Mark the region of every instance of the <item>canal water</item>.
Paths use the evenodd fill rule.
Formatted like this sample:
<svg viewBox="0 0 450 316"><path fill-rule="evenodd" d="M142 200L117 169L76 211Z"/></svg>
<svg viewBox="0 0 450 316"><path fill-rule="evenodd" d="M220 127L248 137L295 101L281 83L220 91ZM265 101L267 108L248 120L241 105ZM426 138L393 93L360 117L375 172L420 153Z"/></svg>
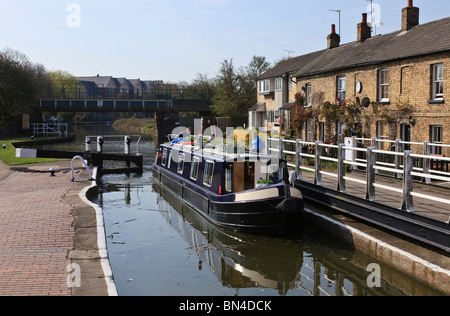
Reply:
<svg viewBox="0 0 450 316"><path fill-rule="evenodd" d="M144 154L144 175L104 175L99 184L99 194L97 202L103 209L108 251L117 289L120 296L392 296L415 295L440 295L439 293L388 266L349 248L337 239L320 229L303 225L297 234L283 238L276 238L241 234L215 227L178 198L154 183L150 170L155 156L155 143L149 138L144 136L139 145L139 152ZM84 136L122 134L105 125L71 126L78 139L71 143L46 146L47 149L62 150L84 150ZM381 279L377 286L372 286L377 279L366 270L370 264L380 265ZM119 151L124 147L118 143L112 150Z"/></svg>

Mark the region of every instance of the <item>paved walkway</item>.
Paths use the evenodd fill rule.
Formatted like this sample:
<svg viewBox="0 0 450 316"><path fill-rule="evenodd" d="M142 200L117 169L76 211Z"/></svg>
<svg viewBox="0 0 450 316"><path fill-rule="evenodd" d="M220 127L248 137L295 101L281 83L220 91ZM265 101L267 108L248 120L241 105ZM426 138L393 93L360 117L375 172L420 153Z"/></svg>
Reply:
<svg viewBox="0 0 450 316"><path fill-rule="evenodd" d="M50 177L50 173L14 173L0 188L0 295L71 295L71 289L67 287L66 280L68 276L66 269L71 262L66 258L69 251L73 249L74 237L74 231L72 227L73 218L70 213L71 207L62 203L60 198L71 188L70 174L59 174L55 177Z"/></svg>
<svg viewBox="0 0 450 316"><path fill-rule="evenodd" d="M106 286L103 280L98 287L98 280L102 280L103 272L98 262L84 260L78 261L83 270L80 278L83 282L83 288L78 289L67 286L67 279L74 270L68 269L74 258L72 254L74 249L90 249L83 252L95 251L97 246L96 239L95 213L89 216L83 215L91 224L77 224L77 208L84 213L91 212L92 208L83 203L78 197L78 193L85 185L71 182L71 172L67 171L68 162L52 163L58 171L55 177L50 177L49 165L32 165L21 168L12 168L21 171L13 172L0 160L0 296L76 296L78 291L79 295L104 295ZM82 243L86 244L86 239L91 241L87 247L79 248ZM79 231L81 225L86 226L81 237ZM69 203L67 195L73 202ZM83 279L86 274L89 279ZM99 255L94 255L94 260Z"/></svg>

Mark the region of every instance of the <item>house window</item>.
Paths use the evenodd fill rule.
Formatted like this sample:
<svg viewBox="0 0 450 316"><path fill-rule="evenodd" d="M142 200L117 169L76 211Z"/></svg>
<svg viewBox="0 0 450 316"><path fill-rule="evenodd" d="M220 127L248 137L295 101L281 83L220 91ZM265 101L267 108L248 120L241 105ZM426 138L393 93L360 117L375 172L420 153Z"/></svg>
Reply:
<svg viewBox="0 0 450 316"><path fill-rule="evenodd" d="M193 160L191 167L190 178L193 180L197 180L199 167L200 158L198 157L194 157Z"/></svg>
<svg viewBox="0 0 450 316"><path fill-rule="evenodd" d="M434 144L443 144L443 128L442 126L438 126L434 125L436 126L430 126L430 134L431 142ZM442 155L442 146L431 146L431 153L437 155Z"/></svg>
<svg viewBox="0 0 450 316"><path fill-rule="evenodd" d="M270 92L270 80L262 80L264 81L260 81L260 87L259 89L260 93L266 93Z"/></svg>
<svg viewBox="0 0 450 316"><path fill-rule="evenodd" d="M437 65L433 65L433 83L432 81L433 86L432 89L433 93L432 98L433 96L433 100L442 100L444 95L443 96L444 90L444 78L443 74L444 70L444 65L442 64L435 64Z"/></svg>
<svg viewBox="0 0 450 316"><path fill-rule="evenodd" d="M388 69L384 69L379 71L379 102L389 102L390 100L389 95L390 83L390 70Z"/></svg>
<svg viewBox="0 0 450 316"><path fill-rule="evenodd" d="M282 89L282 82L283 84L282 78L276 78L275 81L275 91L281 91Z"/></svg>
<svg viewBox="0 0 450 316"><path fill-rule="evenodd" d="M275 123L275 111L269 111L268 114L268 123L272 124Z"/></svg>
<svg viewBox="0 0 450 316"><path fill-rule="evenodd" d="M294 84L293 79L291 76L289 79L289 91L292 91L293 89L293 82Z"/></svg>
<svg viewBox="0 0 450 316"><path fill-rule="evenodd" d="M311 106L312 104L312 89L311 84L307 84L306 87L306 106Z"/></svg>
<svg viewBox="0 0 450 316"><path fill-rule="evenodd" d="M341 104L345 104L346 92L346 76L339 76L337 79L337 97L336 99L337 103Z"/></svg>
<svg viewBox="0 0 450 316"><path fill-rule="evenodd" d="M207 161L205 165L204 176L203 180L203 184L210 187L212 185L212 181L214 172L214 162L211 161Z"/></svg>

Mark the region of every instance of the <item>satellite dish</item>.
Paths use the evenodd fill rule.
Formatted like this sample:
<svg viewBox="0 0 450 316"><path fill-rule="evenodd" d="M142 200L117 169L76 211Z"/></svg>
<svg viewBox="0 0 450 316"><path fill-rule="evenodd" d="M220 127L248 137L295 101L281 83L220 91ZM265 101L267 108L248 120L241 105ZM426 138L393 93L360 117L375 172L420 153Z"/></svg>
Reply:
<svg viewBox="0 0 450 316"><path fill-rule="evenodd" d="M367 97L363 98L363 99L361 103L363 107L367 108L369 107L371 102L369 98Z"/></svg>

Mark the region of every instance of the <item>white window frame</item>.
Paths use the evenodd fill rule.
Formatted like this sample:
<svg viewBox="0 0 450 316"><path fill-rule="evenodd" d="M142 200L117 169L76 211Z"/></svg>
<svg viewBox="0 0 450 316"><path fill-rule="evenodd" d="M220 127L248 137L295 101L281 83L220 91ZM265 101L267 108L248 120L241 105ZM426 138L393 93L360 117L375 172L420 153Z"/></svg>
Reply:
<svg viewBox="0 0 450 316"><path fill-rule="evenodd" d="M190 178L195 181L197 181L198 177L198 173L200 164L200 158L198 157L193 157L190 173ZM194 175L194 168L196 165L195 172L195 178Z"/></svg>
<svg viewBox="0 0 450 316"><path fill-rule="evenodd" d="M225 188L226 192L231 193L233 192L233 169L230 167L226 168L225 169L225 173L224 171L225 179Z"/></svg>
<svg viewBox="0 0 450 316"><path fill-rule="evenodd" d="M380 69L378 75L378 80L379 98L379 102L390 102L390 69ZM382 81L383 77L384 79L386 77L382 75L386 73L388 73L388 77L389 75L387 82ZM387 88L387 98L383 96L383 88Z"/></svg>
<svg viewBox="0 0 450 316"><path fill-rule="evenodd" d="M342 76L338 76L337 79L337 94L336 98L341 102L346 99L346 76L344 75Z"/></svg>
<svg viewBox="0 0 450 316"><path fill-rule="evenodd" d="M179 158L179 159L177 167L177 173L182 175L184 173L185 157L185 153L180 153Z"/></svg>
<svg viewBox="0 0 450 316"><path fill-rule="evenodd" d="M168 149L166 148L164 149L163 150L161 165L165 167L166 167L167 163L168 155Z"/></svg>
<svg viewBox="0 0 450 316"><path fill-rule="evenodd" d="M275 111L271 110L269 111L268 112L268 123L271 124L275 123Z"/></svg>
<svg viewBox="0 0 450 316"><path fill-rule="evenodd" d="M275 81L275 91L282 91L283 83L283 79L281 78L276 78Z"/></svg>
<svg viewBox="0 0 450 316"><path fill-rule="evenodd" d="M205 163L203 178L203 184L208 187L210 187L212 186L213 178L214 174L215 162L210 160L207 160ZM212 164L212 170L211 168L212 175L211 173L210 178L207 178L207 173L208 169L207 166L208 164ZM209 183L205 180L209 179L210 181Z"/></svg>
<svg viewBox="0 0 450 316"><path fill-rule="evenodd" d="M270 80L263 80L259 82L259 92L262 93L269 93L270 91Z"/></svg>
<svg viewBox="0 0 450 316"><path fill-rule="evenodd" d="M307 85L306 83L306 89L305 87L306 95L306 106L312 106L312 86L309 82Z"/></svg>
<svg viewBox="0 0 450 316"><path fill-rule="evenodd" d="M444 65L442 62L441 64L437 64L433 65L433 73L432 90L432 94L433 100L443 100L444 94ZM439 85L439 89L442 89L442 93L437 93L437 89Z"/></svg>
<svg viewBox="0 0 450 316"><path fill-rule="evenodd" d="M443 126L441 125L432 125L431 128L431 142L434 144L443 144ZM440 146L431 146L431 153L437 155L442 155L442 147Z"/></svg>

